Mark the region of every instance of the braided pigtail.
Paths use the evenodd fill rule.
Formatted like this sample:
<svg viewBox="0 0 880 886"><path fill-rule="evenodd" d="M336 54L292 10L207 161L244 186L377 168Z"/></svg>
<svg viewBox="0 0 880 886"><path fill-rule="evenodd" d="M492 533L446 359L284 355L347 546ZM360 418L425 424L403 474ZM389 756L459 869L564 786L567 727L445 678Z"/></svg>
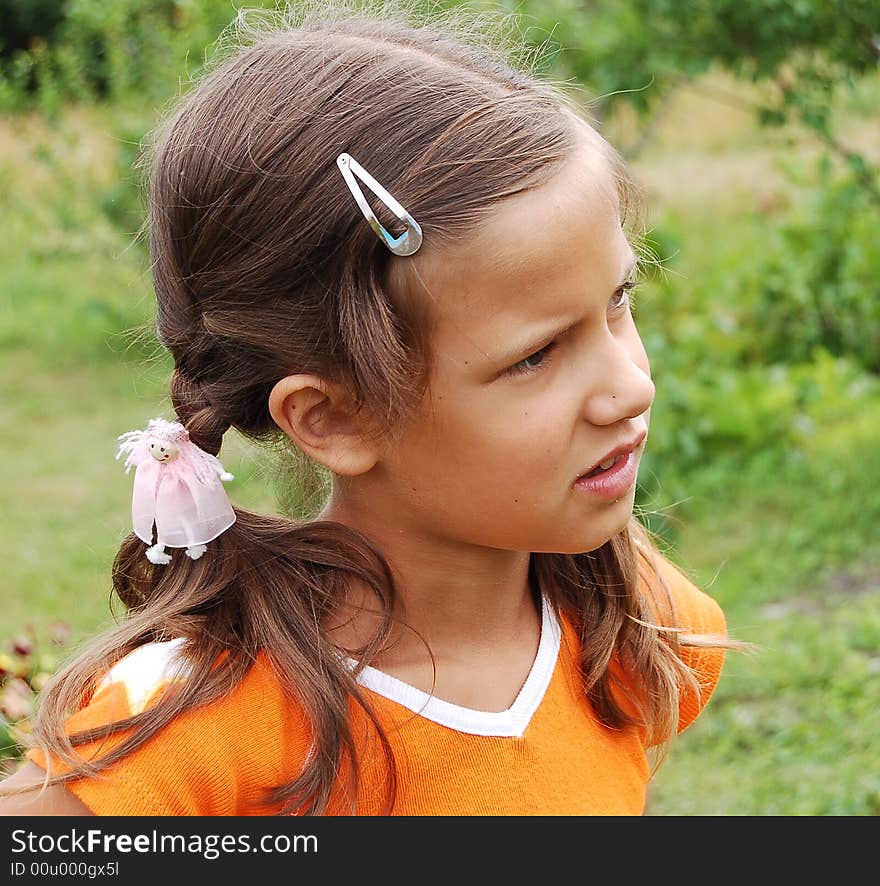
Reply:
<svg viewBox="0 0 880 886"><path fill-rule="evenodd" d="M215 456L219 454L224 436L231 426L229 418L222 413L211 400L202 385L192 381L178 366L173 370L170 386L172 403L179 421L186 427L190 441L204 451Z"/></svg>

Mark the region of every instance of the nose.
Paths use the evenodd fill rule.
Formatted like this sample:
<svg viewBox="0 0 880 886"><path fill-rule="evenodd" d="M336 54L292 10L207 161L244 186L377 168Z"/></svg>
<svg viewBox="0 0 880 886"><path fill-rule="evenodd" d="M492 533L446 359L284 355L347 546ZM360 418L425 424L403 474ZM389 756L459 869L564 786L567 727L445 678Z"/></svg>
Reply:
<svg viewBox="0 0 880 886"><path fill-rule="evenodd" d="M651 406L655 395L655 386L651 378L648 358L639 336L624 339L608 334L591 362L590 382L584 406L584 416L591 424L603 426L644 415Z"/></svg>

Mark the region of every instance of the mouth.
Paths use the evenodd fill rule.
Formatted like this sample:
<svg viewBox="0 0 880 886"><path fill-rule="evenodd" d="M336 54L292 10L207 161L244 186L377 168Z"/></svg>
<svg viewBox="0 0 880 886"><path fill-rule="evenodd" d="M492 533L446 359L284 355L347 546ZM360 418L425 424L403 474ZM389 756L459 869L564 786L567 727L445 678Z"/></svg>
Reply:
<svg viewBox="0 0 880 886"><path fill-rule="evenodd" d="M613 458L604 461L592 470L578 478L579 479L595 477L609 472L619 463L627 459L628 453L626 454L620 454Z"/></svg>
<svg viewBox="0 0 880 886"><path fill-rule="evenodd" d="M628 459L632 452L642 444L647 435L647 431L643 431L636 437L616 447L578 476L578 480L595 477L613 471L615 466Z"/></svg>

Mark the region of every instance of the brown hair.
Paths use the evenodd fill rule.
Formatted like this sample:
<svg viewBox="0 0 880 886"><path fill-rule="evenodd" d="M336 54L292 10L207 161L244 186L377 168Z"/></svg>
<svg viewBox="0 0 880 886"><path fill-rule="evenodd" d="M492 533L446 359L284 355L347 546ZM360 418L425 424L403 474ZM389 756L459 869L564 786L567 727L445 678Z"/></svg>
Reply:
<svg viewBox="0 0 880 886"><path fill-rule="evenodd" d="M170 391L174 409L197 445L216 455L228 428L297 458L304 486L321 480L322 472L297 455L268 412L269 393L280 378L305 372L344 384L359 406L367 404L391 429L420 401L430 374L430 312L424 302L389 284L394 258L366 223L336 167L337 154L348 150L418 219L428 244L450 243L472 231L506 198L543 183L558 170L575 148L574 118L587 119L574 94L513 60L520 46L503 46L502 23L487 15L444 10L431 18L403 4L322 3L251 28L244 17L212 68L155 131L150 163L149 222L158 339L175 357ZM350 763L350 797L356 801L358 760L347 708L351 699L372 719L389 764L388 811L396 794L390 746L353 674L330 642L316 642L316 628L328 623L354 580L374 593L385 620L368 645L351 653L367 666L389 635L396 588L388 564L369 539L346 526L309 517L269 516L236 507L237 521L196 561L177 555L167 567L152 565L136 535L125 538L113 564L113 586L129 613L56 675L42 696L33 739L71 763L81 743L135 727L112 752L54 781L97 772L146 742L179 713L218 699L246 674L259 652L266 652L289 696L304 708L314 731L314 748L302 772L289 784L271 786L266 801L308 815L326 811L343 761ZM696 684L678 655L685 638L648 624L657 617L638 587L657 549L635 517L624 531L590 554L532 554L531 579L579 627L584 690L601 720L615 727L635 722L616 700L612 653L634 677L640 719L653 743L662 743L676 732L679 693ZM142 713L102 729L66 736L63 723L108 666L144 643L183 636L192 674L182 687ZM597 133L596 141L617 173L623 213L633 193L618 156ZM379 206L375 211L387 229L395 230L396 221Z"/></svg>

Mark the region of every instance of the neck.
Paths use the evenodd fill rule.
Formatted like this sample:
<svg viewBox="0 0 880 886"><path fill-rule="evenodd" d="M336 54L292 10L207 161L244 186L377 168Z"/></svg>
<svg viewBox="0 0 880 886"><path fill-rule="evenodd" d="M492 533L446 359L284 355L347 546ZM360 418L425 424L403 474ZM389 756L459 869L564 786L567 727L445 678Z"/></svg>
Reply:
<svg viewBox="0 0 880 886"><path fill-rule="evenodd" d="M403 527L386 519L378 519L374 509L367 514L331 501L318 518L342 523L367 535L387 560L399 592L394 615L397 625L381 660L387 664L426 658L426 641L435 657L482 655L528 642L540 631L540 605L528 581L530 553L481 547L418 532L418 527ZM369 590L355 587L341 616L331 626L333 640L342 648L354 649L366 642L378 625L376 617L369 614L379 607Z"/></svg>

